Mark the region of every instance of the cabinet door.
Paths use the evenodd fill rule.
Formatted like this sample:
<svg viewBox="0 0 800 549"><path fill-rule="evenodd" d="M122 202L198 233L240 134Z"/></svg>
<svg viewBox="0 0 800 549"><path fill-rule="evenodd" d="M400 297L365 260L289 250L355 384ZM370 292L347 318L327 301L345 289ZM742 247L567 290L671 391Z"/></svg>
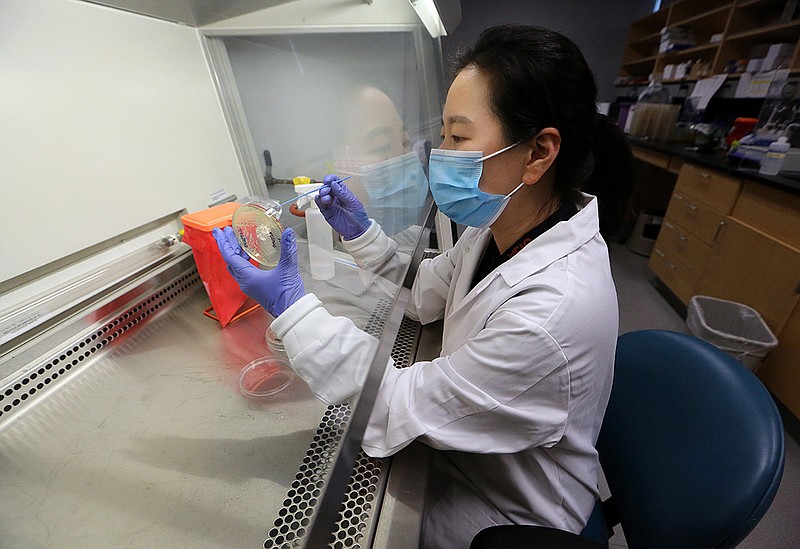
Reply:
<svg viewBox="0 0 800 549"><path fill-rule="evenodd" d="M797 307L781 331L778 335L779 346L769 354L757 371L758 376L775 395L796 417L800 418L800 346L800 307Z"/></svg>
<svg viewBox="0 0 800 549"><path fill-rule="evenodd" d="M746 304L757 309L774 333L779 332L794 309L800 297L796 292L800 281L800 252L733 218L727 217L709 258L697 288L697 293Z"/></svg>
<svg viewBox="0 0 800 549"><path fill-rule="evenodd" d="M800 195L791 194L785 191L753 182L745 182L732 214L736 218L791 246L800 249Z"/></svg>

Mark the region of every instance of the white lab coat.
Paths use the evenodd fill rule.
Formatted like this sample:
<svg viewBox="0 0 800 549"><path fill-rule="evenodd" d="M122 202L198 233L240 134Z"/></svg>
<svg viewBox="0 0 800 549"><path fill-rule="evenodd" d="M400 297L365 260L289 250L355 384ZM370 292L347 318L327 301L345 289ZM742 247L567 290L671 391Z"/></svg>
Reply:
<svg viewBox="0 0 800 549"><path fill-rule="evenodd" d="M442 452L438 455L451 481L430 510L425 529L425 547L466 548L477 531L494 524L542 524L574 532L582 530L596 499L599 465L594 447L611 388L618 321L616 294L611 274L607 247L599 234L597 200L585 194L576 214L543 234L469 290L472 278L491 234L487 229L468 228L452 249L420 265L407 312L424 323L444 318L441 357L400 370L390 367L386 371L362 443L365 453L377 457L389 456L416 439ZM284 341L291 363L318 396L330 402L352 395L367 373L359 361L368 363L376 342L344 319L329 316L314 295L306 295L276 320L271 328ZM395 246L375 225L347 247L359 263L373 269L389 263Z"/></svg>

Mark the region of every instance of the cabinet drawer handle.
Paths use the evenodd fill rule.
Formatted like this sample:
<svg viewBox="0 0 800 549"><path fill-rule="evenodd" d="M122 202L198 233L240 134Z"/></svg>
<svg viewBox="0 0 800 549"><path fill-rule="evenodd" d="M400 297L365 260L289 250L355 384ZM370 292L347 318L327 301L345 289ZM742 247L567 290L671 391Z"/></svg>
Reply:
<svg viewBox="0 0 800 549"><path fill-rule="evenodd" d="M665 254L661 251L659 249L655 249L655 252L659 257L664 258L665 256Z"/></svg>
<svg viewBox="0 0 800 549"><path fill-rule="evenodd" d="M664 226L665 225L667 229L672 230L675 228L673 224L669 222L664 222Z"/></svg>
<svg viewBox="0 0 800 549"><path fill-rule="evenodd" d="M676 192L673 194L673 198L674 198L677 200L682 200L684 199L683 195L680 194Z"/></svg>
<svg viewBox="0 0 800 549"><path fill-rule="evenodd" d="M711 175L705 172L699 171L695 173L697 173L697 176L705 179L709 179L711 176Z"/></svg>
<svg viewBox="0 0 800 549"><path fill-rule="evenodd" d="M688 237L685 235L678 233L676 236L676 237L679 241L684 242L688 241Z"/></svg>
<svg viewBox="0 0 800 549"><path fill-rule="evenodd" d="M699 207L694 204L690 202L687 202L685 207L694 212L697 212L699 209Z"/></svg>
<svg viewBox="0 0 800 549"><path fill-rule="evenodd" d="M728 224L724 221L721 221L718 226L713 239L714 242L718 242L724 227Z"/></svg>

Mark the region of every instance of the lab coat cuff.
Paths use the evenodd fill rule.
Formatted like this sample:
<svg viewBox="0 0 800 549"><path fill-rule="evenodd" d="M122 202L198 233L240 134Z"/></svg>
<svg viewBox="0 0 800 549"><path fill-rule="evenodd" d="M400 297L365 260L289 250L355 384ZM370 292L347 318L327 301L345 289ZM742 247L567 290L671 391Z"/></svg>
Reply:
<svg viewBox="0 0 800 549"><path fill-rule="evenodd" d="M343 244L346 251L352 255L353 254L369 246L382 232L380 225L375 220L370 218L370 226L366 231L356 238L349 240L343 240Z"/></svg>
<svg viewBox="0 0 800 549"><path fill-rule="evenodd" d="M276 337L280 339L284 339L284 337L289 330L315 309L322 306L322 302L312 293L308 293L294 303L276 318L272 321L271 328Z"/></svg>
<svg viewBox="0 0 800 549"><path fill-rule="evenodd" d="M386 235L379 224L375 221L371 219L371 224L368 230L363 234L355 239L343 242L345 249L354 259L359 267L371 271L386 263L396 252L398 245L393 239Z"/></svg>

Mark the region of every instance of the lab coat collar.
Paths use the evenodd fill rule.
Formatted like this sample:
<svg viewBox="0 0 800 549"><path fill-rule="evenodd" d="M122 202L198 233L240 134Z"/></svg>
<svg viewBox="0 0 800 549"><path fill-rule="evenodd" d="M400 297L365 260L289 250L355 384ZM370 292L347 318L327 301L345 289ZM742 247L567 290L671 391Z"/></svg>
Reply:
<svg viewBox="0 0 800 549"><path fill-rule="evenodd" d="M512 258L500 265L496 271L509 287L513 287L527 277L574 251L599 234L599 222L597 200L594 196L582 194L577 206L580 210L566 222L561 222L535 239L532 243L526 246ZM484 249L486 240L491 232L487 229L484 234L475 235L476 239L473 245L475 249ZM491 273L474 288L479 293L494 277Z"/></svg>

